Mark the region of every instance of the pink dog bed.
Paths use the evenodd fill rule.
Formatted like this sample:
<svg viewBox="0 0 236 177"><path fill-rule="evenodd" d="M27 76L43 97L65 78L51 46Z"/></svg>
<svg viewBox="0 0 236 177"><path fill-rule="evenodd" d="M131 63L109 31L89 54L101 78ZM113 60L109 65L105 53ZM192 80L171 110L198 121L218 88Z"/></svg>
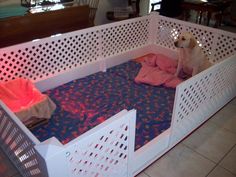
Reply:
<svg viewBox="0 0 236 177"><path fill-rule="evenodd" d="M0 83L0 100L2 100L16 115L24 124L28 125L35 121L31 119L49 119L51 116L56 107L55 105L48 96L43 94L28 80L20 78L13 80L4 83Z"/></svg>

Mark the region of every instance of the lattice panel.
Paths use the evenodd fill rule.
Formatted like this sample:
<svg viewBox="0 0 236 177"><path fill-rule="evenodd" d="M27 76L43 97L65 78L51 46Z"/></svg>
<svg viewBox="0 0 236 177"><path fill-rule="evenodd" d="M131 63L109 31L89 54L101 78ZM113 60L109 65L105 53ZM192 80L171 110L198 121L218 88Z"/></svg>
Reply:
<svg viewBox="0 0 236 177"><path fill-rule="evenodd" d="M177 48L174 45L174 41L183 30L183 26L178 23L170 21L166 20L168 19L162 19L160 16L156 28L157 32L156 39L156 44L175 50Z"/></svg>
<svg viewBox="0 0 236 177"><path fill-rule="evenodd" d="M233 36L233 34L230 35L226 32L205 27L191 23L188 23L171 19L165 17L159 16L159 19L156 27L157 31L156 38L156 44L158 44L165 47L176 50L176 48L173 43L174 43L174 41L181 32L186 31L192 33L197 40L199 45L212 63L216 63L225 59L230 56L231 56L236 53L236 35Z"/></svg>
<svg viewBox="0 0 236 177"><path fill-rule="evenodd" d="M34 148L34 144L11 119L9 116L3 109L0 104L0 145L7 154L8 156L21 172L21 174L25 177L41 177L42 175Z"/></svg>
<svg viewBox="0 0 236 177"><path fill-rule="evenodd" d="M120 176L124 177L127 176L128 151L128 130L129 128L128 123L122 122L115 124L117 125L107 127L93 135L88 137L83 141L79 143L70 150L66 152L66 154L70 167L72 177L109 177Z"/></svg>
<svg viewBox="0 0 236 177"><path fill-rule="evenodd" d="M235 63L231 65L224 65L218 68L218 71L213 74L212 73L211 79L212 77L212 85L213 89L209 92L211 93L210 98L213 98L218 95L222 93L227 89L225 88L229 88L235 85L236 84L235 80L236 72L236 63Z"/></svg>
<svg viewBox="0 0 236 177"><path fill-rule="evenodd" d="M203 51L208 58L212 61L214 57L213 55L212 57L213 46L215 34L214 36L213 32L207 30L202 28L199 26L195 26L191 25L191 26L186 27L186 31L187 31L193 34L197 41L199 46L203 49Z"/></svg>
<svg viewBox="0 0 236 177"><path fill-rule="evenodd" d="M147 17L145 18L136 19L132 21L112 26L112 27L102 29L101 31L102 41L102 56L105 57L118 54L127 51L143 46L148 44L149 34L149 29L150 21Z"/></svg>
<svg viewBox="0 0 236 177"><path fill-rule="evenodd" d="M220 34L217 38L217 43L215 49L214 60L212 61L216 62L221 61L230 56L233 54L236 54L236 33L234 37L222 34Z"/></svg>
<svg viewBox="0 0 236 177"><path fill-rule="evenodd" d="M179 118L178 120L177 118L177 122L191 115L194 111L198 109L201 104L205 102L208 98L209 91L208 84L210 84L210 75L209 75L199 81L198 81L193 84L191 84L184 89L183 88L183 92L180 97L181 97L181 102L180 100L179 107L180 109L177 114Z"/></svg>
<svg viewBox="0 0 236 177"><path fill-rule="evenodd" d="M180 99L178 100L176 104L178 105L177 112L177 118L176 120L177 124L181 124L182 121L186 121L187 119L191 119L191 115L195 114L197 113L194 112L199 111L205 107L209 106L211 100L213 100L219 98L225 93L229 90L236 87L235 77L236 75L236 62L230 62L226 63L221 65L215 66L214 69L210 70L205 75L200 78L194 80L192 79L189 83L182 85L181 89L179 91L180 95Z"/></svg>
<svg viewBox="0 0 236 177"><path fill-rule="evenodd" d="M0 81L6 81L11 80L18 77L22 77L27 78L32 80L36 80L48 77L65 71L69 69L77 67L96 60L98 59L98 31L91 31L93 32L71 33L69 35L65 35L59 36L52 38L48 38L44 40L32 43L26 47L23 45L16 48L9 48L5 51L1 51L0 56Z"/></svg>

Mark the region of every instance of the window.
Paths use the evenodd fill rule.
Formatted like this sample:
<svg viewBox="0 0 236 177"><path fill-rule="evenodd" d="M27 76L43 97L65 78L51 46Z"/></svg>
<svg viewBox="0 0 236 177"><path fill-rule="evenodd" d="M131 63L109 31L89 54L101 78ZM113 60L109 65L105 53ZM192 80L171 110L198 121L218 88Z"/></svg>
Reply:
<svg viewBox="0 0 236 177"><path fill-rule="evenodd" d="M162 1L160 0L150 0L149 3L150 1L149 6L149 11L150 13L152 7L151 4L153 3L157 3ZM154 10L156 10L160 9L160 5L156 5L155 7L154 5Z"/></svg>

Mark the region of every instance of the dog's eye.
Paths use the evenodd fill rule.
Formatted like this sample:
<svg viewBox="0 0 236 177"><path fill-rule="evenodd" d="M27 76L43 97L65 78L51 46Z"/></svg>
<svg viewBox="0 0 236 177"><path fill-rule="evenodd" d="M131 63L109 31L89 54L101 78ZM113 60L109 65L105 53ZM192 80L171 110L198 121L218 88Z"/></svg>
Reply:
<svg viewBox="0 0 236 177"><path fill-rule="evenodd" d="M186 40L183 36L182 39L184 42Z"/></svg>

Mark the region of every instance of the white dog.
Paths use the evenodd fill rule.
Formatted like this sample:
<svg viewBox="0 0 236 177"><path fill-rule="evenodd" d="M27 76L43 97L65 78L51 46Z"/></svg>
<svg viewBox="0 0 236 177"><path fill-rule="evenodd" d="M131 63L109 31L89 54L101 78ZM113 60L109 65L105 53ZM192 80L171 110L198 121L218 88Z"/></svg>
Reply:
<svg viewBox="0 0 236 177"><path fill-rule="evenodd" d="M179 35L177 40L174 43L174 44L178 49L179 47L179 57L177 69L175 76L178 76L181 69L183 69L184 72L192 76L193 76L206 69L212 65L207 58L203 52L201 48L197 43L197 42L193 35L187 32L186 32Z"/></svg>

